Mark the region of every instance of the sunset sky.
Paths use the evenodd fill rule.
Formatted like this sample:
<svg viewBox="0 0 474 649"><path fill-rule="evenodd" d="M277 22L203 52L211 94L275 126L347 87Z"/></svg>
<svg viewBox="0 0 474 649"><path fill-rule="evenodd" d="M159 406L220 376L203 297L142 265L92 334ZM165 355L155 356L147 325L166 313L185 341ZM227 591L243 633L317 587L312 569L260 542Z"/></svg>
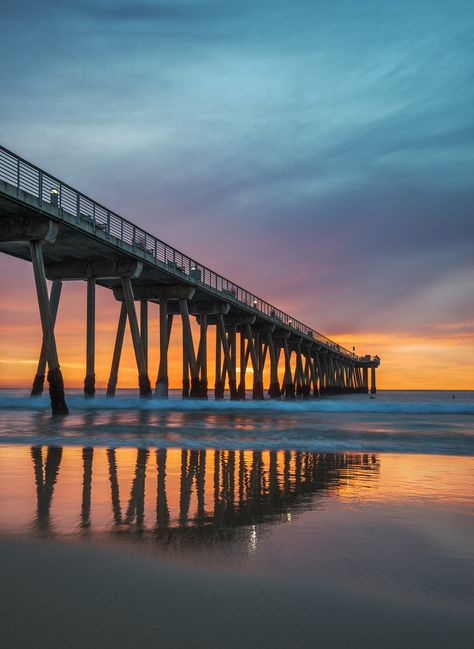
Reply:
<svg viewBox="0 0 474 649"><path fill-rule="evenodd" d="M186 0L138 2L118 0L20 2L2 7L0 142L215 270L344 345L383 358L378 377L379 388L474 389L474 164L473 4L463 0L375 1ZM30 386L40 345L40 325L30 264L1 255L0 386ZM66 284L58 322L59 355L67 386L81 386L85 373L85 284ZM109 370L118 305L110 294L98 289L97 382L104 386ZM135 386L137 378L128 338L120 386ZM156 380L158 307L152 307L151 380ZM179 330L172 341L171 384L180 385Z"/></svg>

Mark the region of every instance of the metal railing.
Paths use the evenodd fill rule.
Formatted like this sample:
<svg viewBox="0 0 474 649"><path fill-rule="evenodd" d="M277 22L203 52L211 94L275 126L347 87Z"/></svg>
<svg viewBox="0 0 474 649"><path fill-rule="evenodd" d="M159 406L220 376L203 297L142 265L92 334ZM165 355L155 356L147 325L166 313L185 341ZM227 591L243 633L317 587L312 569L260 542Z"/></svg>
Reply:
<svg viewBox="0 0 474 649"><path fill-rule="evenodd" d="M7 149L0 145L0 179L17 189L25 192L37 199L39 207L48 204L57 207L60 218L65 213L75 218L76 224L94 233L101 232L107 237L114 237L122 244L127 244L147 260L181 279L206 289L223 299L271 321L305 337L312 339L325 347L356 360L358 356L260 298L211 270L158 239L132 223Z"/></svg>

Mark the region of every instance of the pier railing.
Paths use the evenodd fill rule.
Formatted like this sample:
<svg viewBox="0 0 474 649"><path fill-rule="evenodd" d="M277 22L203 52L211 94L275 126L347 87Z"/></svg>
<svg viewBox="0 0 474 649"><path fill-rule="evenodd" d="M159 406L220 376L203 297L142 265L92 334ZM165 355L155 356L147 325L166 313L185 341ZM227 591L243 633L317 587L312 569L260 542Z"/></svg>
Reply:
<svg viewBox="0 0 474 649"><path fill-rule="evenodd" d="M306 338L311 339L336 352L356 360L358 356L310 327L304 324L262 299L218 274L184 254L112 211L0 145L0 179L9 184L35 197L40 207L44 204L49 204L73 216L77 224L95 232L100 231L108 237L113 237L141 252L148 262L153 263L175 276L197 286L202 286L223 299L257 315L263 315L267 319Z"/></svg>

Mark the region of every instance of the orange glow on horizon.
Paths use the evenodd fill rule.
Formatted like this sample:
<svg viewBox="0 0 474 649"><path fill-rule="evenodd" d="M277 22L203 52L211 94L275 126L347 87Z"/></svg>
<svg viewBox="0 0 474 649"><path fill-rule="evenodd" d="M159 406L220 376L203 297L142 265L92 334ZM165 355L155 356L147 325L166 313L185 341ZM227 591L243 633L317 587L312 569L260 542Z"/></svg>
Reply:
<svg viewBox="0 0 474 649"><path fill-rule="evenodd" d="M378 354L381 358L381 365L377 372L377 387L381 389L444 389L455 390L474 389L474 337L469 334L459 334L454 324L451 329L443 329L435 338L401 333L371 332L361 333L326 334L348 349L355 345L357 354ZM17 282L17 294L4 298L0 333L0 387L30 387L35 373L41 342L41 330L32 278ZM66 387L82 388L85 371L85 322L86 294L84 282L66 282L63 287L56 331L59 355ZM106 388L111 363L119 306L110 291L98 287L96 313L96 384L98 388ZM182 380L181 333L180 318L175 316L169 350L169 379L171 388L180 388ZM120 369L118 388L137 388L137 371L129 331L127 326ZM152 387L156 380L159 356L158 305L149 304L149 371ZM211 389L214 383L215 328L210 325L208 340L208 382ZM247 387L250 387L252 373L247 371ZM193 323L193 334L197 343L197 326ZM280 366L280 379L283 373L281 357ZM265 378L268 383L268 369Z"/></svg>

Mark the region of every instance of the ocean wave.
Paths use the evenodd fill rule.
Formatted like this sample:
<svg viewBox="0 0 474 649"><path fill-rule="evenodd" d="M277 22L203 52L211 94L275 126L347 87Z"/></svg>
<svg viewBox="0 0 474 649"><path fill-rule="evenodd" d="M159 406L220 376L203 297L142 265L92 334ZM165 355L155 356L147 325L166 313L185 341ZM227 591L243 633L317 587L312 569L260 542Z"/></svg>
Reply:
<svg viewBox="0 0 474 649"><path fill-rule="evenodd" d="M315 452L337 452L381 453L474 456L474 436L462 433L432 434L420 431L381 433L332 430L332 431L280 431L272 433L268 431L256 431L252 434L242 435L240 431L224 430L185 430L172 434L150 429L146 431L132 431L126 426L99 430L95 429L93 435L83 430L41 433L23 432L16 435L0 434L0 445L20 444L24 445L98 447L115 448L125 447L138 448L172 448L246 450L258 451L285 450Z"/></svg>
<svg viewBox="0 0 474 649"><path fill-rule="evenodd" d="M474 415L474 402L458 401L453 400L448 402L435 401L413 402L363 398L350 400L342 398L321 398L310 400L300 400L284 401L268 400L262 401L198 400L188 399L150 400L122 397L111 399L100 397L89 399L75 395L66 398L71 412L90 411L133 410L138 411L213 412L245 412L254 411L284 414L311 413L407 414L416 415ZM6 396L0 398L0 410L18 410L37 411L48 410L50 406L49 398L45 396L32 398L28 397Z"/></svg>

